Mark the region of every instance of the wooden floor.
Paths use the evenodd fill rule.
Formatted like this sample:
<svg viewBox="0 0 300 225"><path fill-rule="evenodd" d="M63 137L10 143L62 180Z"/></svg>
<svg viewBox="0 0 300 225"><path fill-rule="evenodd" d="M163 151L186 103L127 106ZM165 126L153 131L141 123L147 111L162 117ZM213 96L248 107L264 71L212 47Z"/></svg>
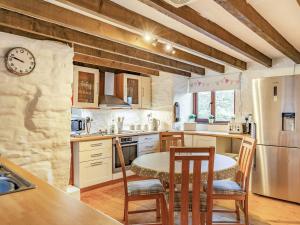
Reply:
<svg viewBox="0 0 300 225"><path fill-rule="evenodd" d="M300 205L272 199L251 194L249 206L250 208L250 216L251 224L258 225L300 225ZM97 209L122 222L123 214L123 201L124 197L123 190L123 183L121 182L115 184L103 187L86 192L81 195L81 200L92 207ZM146 213L142 214L129 216L129 223L155 222L156 221L154 213ZM147 209L155 206L154 202L147 202L143 201L136 203L131 203L131 209ZM229 220L234 217L230 215L219 215L214 216L214 220L219 219L224 219ZM231 208L232 204L222 202L218 202L217 205L226 208Z"/></svg>

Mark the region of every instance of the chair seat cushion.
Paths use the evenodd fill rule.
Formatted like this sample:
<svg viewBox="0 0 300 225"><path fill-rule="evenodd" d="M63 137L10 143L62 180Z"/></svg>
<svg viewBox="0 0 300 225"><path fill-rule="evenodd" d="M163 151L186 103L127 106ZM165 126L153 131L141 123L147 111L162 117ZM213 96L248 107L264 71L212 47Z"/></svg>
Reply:
<svg viewBox="0 0 300 225"><path fill-rule="evenodd" d="M245 193L241 187L237 182L229 180L217 180L213 181L213 193L215 194L232 195L244 195Z"/></svg>
<svg viewBox="0 0 300 225"><path fill-rule="evenodd" d="M160 181L161 180L155 179L149 179L145 180L141 180L128 182L128 196L147 195L162 193L164 192L164 190L163 186Z"/></svg>
<svg viewBox="0 0 300 225"><path fill-rule="evenodd" d="M199 198L200 204L200 211L202 212L206 212L207 210L207 197L206 193L202 192L200 194L200 200ZM181 192L175 191L174 202L174 211L181 211ZM193 196L192 192L189 192L189 203L188 205L189 211L192 211L192 202ZM169 203L169 192L167 192L166 195L166 197Z"/></svg>

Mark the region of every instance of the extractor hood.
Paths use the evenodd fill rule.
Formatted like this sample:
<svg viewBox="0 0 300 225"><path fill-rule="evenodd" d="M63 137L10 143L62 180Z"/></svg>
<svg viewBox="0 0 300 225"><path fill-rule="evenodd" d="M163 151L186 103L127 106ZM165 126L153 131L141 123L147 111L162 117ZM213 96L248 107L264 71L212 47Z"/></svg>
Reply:
<svg viewBox="0 0 300 225"><path fill-rule="evenodd" d="M100 96L100 102L99 107L102 108L112 109L123 108L131 108L131 105L126 102L122 99L115 96L114 95L114 74L109 72L105 72L105 76L104 95Z"/></svg>

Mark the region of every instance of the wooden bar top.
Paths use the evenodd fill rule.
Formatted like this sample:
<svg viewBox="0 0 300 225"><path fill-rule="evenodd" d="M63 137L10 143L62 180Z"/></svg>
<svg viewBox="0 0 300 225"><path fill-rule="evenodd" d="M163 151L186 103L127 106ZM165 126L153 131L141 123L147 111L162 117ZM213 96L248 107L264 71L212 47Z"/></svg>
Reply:
<svg viewBox="0 0 300 225"><path fill-rule="evenodd" d="M26 171L5 159L0 159L0 162L16 173L30 182L36 185L36 188L29 190L0 196L0 204L1 208L0 213L0 224L7 225L121 225L121 223L106 215L89 207L87 205L57 189Z"/></svg>
<svg viewBox="0 0 300 225"><path fill-rule="evenodd" d="M231 138L242 139L246 136L249 136L249 134L233 134L226 132L209 131L184 131L184 134L191 135L209 136L214 137L220 137Z"/></svg>

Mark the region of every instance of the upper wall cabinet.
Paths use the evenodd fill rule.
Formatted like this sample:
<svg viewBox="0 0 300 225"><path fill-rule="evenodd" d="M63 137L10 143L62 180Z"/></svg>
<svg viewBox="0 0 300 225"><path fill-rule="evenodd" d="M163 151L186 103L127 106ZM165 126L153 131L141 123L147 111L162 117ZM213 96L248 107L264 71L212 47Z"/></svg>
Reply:
<svg viewBox="0 0 300 225"><path fill-rule="evenodd" d="M151 78L149 77L141 77L141 102L142 104L141 108L143 108L147 109L151 108L152 104L152 93Z"/></svg>
<svg viewBox="0 0 300 225"><path fill-rule="evenodd" d="M73 92L73 105L74 107L83 108L96 108L98 107L99 79L99 71L96 69L88 68L86 67L74 66L74 71Z"/></svg>
<svg viewBox="0 0 300 225"><path fill-rule="evenodd" d="M151 78L122 73L123 74L117 74L115 77L115 88L116 96L123 99L130 104L131 104L132 108L151 108Z"/></svg>

